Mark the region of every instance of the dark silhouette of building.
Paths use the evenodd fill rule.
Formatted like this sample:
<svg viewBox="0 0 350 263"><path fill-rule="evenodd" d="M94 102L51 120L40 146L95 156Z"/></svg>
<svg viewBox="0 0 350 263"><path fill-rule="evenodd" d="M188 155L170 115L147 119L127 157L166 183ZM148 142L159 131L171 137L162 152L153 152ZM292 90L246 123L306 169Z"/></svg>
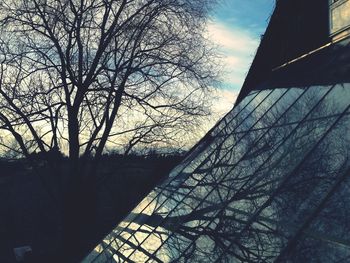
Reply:
<svg viewBox="0 0 350 263"><path fill-rule="evenodd" d="M85 258L85 262L350 262L350 122L350 0L279 0L235 106L190 152L185 160L170 173L167 179L157 187Z"/></svg>

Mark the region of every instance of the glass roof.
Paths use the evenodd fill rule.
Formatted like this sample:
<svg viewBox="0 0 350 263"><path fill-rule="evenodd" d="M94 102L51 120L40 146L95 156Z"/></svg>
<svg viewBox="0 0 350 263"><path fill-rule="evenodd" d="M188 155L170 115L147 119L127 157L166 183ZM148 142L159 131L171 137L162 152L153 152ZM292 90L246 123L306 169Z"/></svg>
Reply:
<svg viewBox="0 0 350 263"><path fill-rule="evenodd" d="M265 89L261 91L253 91L234 107L196 147L179 166L172 171L166 180L156 187L82 262L350 262L350 208L350 133L350 84L343 84Z"/></svg>

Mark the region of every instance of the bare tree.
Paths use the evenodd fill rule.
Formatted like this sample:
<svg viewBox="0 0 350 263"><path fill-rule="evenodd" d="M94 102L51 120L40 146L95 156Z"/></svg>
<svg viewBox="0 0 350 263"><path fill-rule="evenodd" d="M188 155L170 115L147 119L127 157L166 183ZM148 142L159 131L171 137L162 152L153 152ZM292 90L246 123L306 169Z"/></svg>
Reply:
<svg viewBox="0 0 350 263"><path fill-rule="evenodd" d="M213 53L209 48L202 33L209 4L202 1L155 0L143 1L39 1L1 1L1 83L2 129L6 129L16 138L24 155L37 151L47 151L54 148L62 149L62 145L67 144L70 159L77 161L80 155L85 156L93 155L97 158L101 155L109 139L124 133L136 131L137 136L149 134L151 127L177 126L181 122L189 127L197 117L209 114L204 94L216 75L211 61ZM125 129L125 115L131 115L142 122L130 129ZM135 143L135 138L130 144Z"/></svg>
<svg viewBox="0 0 350 263"><path fill-rule="evenodd" d="M209 114L207 98L212 84L216 77L216 68L213 51L203 34L208 13L214 1L190 0L50 0L0 0L0 125L3 146L8 141L15 140L16 151L30 160L33 152L49 153L54 156L66 151L70 162L69 174L71 182L66 190L71 210L75 210L78 205L72 201L73 192L85 197L75 188L84 181L92 182L98 162L109 141L115 142L126 134L130 137L126 147L127 153L138 143L165 143L180 138L198 124L200 118Z"/></svg>

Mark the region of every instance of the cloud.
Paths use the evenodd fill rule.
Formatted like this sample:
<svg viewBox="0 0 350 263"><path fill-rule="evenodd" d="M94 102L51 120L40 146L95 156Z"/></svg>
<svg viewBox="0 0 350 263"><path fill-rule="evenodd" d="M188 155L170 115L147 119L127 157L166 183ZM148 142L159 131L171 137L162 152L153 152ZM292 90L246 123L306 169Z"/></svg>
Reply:
<svg viewBox="0 0 350 263"><path fill-rule="evenodd" d="M242 29L236 28L228 28L225 24L218 22L213 22L208 25L208 32L209 36L215 43L219 44L222 48L230 50L236 52L241 52L248 53L255 49L258 43L258 39Z"/></svg>
<svg viewBox="0 0 350 263"><path fill-rule="evenodd" d="M235 90L227 90L219 88L213 88L213 98L215 98L211 107L211 114L201 125L197 127L196 134L197 135L201 135L194 139L198 139L198 137L204 136L205 133L217 124L217 122L225 116L233 107L238 95L239 91Z"/></svg>
<svg viewBox="0 0 350 263"><path fill-rule="evenodd" d="M239 92L235 90L217 89L216 90L216 98L215 103L213 106L212 105L214 114L219 114L217 115L222 116L232 109L237 98Z"/></svg>
<svg viewBox="0 0 350 263"><path fill-rule="evenodd" d="M251 33L241 28L226 26L223 22L215 21L208 25L207 32L208 36L215 44L219 46L219 50L222 56L222 60L224 71L224 82L225 88L236 89L240 89L253 58L259 42L259 38Z"/></svg>

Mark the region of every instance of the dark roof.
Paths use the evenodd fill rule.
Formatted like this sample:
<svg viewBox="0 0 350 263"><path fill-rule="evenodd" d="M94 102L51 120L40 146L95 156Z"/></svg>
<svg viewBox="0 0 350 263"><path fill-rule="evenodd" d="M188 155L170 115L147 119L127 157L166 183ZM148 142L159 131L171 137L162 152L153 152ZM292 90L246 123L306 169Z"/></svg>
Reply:
<svg viewBox="0 0 350 263"><path fill-rule="evenodd" d="M295 61L274 69L266 77L266 81L252 89L276 88L287 87L302 87L314 85L331 85L337 83L350 83L350 38L337 43L329 45L313 53L299 59Z"/></svg>

